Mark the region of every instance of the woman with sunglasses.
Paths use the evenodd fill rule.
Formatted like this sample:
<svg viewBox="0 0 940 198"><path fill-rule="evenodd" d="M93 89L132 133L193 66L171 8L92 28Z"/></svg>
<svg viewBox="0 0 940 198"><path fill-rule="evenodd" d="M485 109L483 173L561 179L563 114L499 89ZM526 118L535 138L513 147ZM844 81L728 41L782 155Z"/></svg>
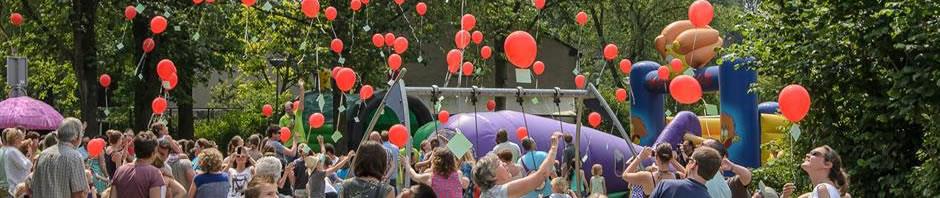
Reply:
<svg viewBox="0 0 940 198"><path fill-rule="evenodd" d="M240 146L235 148L233 153L231 156L233 159L229 162L228 169L232 189L229 192L229 197L236 198L240 197L244 197L244 190L254 174L253 161L248 155L247 148L242 146Z"/></svg>
<svg viewBox="0 0 940 198"><path fill-rule="evenodd" d="M666 179L681 179L685 178L685 169L676 159L675 154L670 143L661 143L656 146L655 150L648 148L643 149L638 156L633 158L632 161L623 173L622 178L630 184L632 197L640 198L649 196L660 182ZM639 165L651 157L655 156L654 161L654 165L647 168L647 170L640 171ZM670 171L670 165L677 171L675 172Z"/></svg>
<svg viewBox="0 0 940 198"><path fill-rule="evenodd" d="M842 167L842 160L838 153L833 149L827 145L823 145L812 150L805 156L803 162L800 166L808 175L814 187L812 192L801 195L800 197L819 198L837 198L845 194L848 189L848 179ZM789 197L794 188L794 183L787 183L784 187L784 191L782 197Z"/></svg>

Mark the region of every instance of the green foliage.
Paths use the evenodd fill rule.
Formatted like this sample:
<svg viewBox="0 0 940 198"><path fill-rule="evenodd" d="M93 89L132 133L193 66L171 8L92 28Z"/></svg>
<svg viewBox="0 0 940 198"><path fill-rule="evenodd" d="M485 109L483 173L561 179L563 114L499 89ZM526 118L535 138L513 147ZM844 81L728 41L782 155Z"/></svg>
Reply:
<svg viewBox="0 0 940 198"><path fill-rule="evenodd" d="M217 118L202 120L197 121L195 125L195 137L214 141L218 144L219 148L227 148L229 140L236 136L240 136L244 139L253 134L265 134L266 126L266 120L264 119L255 112L235 111L233 112L228 112Z"/></svg>
<svg viewBox="0 0 940 198"><path fill-rule="evenodd" d="M732 47L731 52L756 57L759 61L758 70L762 79L758 90L763 100L774 100L778 90L787 84L800 84L807 87L813 99L809 116L801 122L805 135L795 146L794 154L798 155L816 146L827 144L839 151L851 179L849 192L855 197L910 197L933 196L940 194L940 173L938 149L940 125L934 118L940 111L937 107L940 95L935 93L940 75L938 50L940 21L937 17L940 4L924 1L837 1L814 0L806 1L763 2L757 12L747 14L743 23L737 27L745 39L744 43Z"/></svg>

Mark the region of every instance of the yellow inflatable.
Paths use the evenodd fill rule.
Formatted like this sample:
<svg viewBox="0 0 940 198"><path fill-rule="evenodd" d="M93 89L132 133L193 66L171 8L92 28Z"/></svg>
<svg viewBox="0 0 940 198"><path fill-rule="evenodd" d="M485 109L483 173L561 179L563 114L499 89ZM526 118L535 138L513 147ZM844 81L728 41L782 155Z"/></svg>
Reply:
<svg viewBox="0 0 940 198"><path fill-rule="evenodd" d="M783 115L771 114L761 114L761 144L764 144L774 140L785 138L787 134L787 130L789 123ZM711 139L722 140L721 123L719 116L699 116L700 124L702 128L702 137L697 137L693 135L686 135L685 139L691 140L695 144L699 144L706 138ZM765 149L761 149L761 163L764 163L771 158L772 154L778 151L769 151ZM666 117L666 122L669 123L674 118L670 117Z"/></svg>

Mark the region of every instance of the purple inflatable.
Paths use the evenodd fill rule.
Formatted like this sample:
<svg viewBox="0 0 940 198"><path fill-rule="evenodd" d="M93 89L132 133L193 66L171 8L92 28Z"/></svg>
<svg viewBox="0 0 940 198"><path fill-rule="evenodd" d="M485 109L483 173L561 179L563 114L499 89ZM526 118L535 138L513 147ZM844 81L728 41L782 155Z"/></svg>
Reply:
<svg viewBox="0 0 940 198"><path fill-rule="evenodd" d="M580 145L582 155L581 159L585 159L583 166L585 177L590 179L591 173L590 168L595 164L602 164L608 192L617 192L627 190L627 186L620 176L627 166L626 161L633 157L628 145L633 147L637 153L643 148L631 143L627 143L624 139L583 125ZM512 111L501 111L497 112L477 112L474 120L474 113L463 113L452 116L449 122L443 127L454 129L459 128L474 146L475 156L479 158L487 154L495 145L495 135L500 128L508 131L510 141L522 145L515 133L516 128L524 126L523 119L523 113ZM525 114L528 124L528 133L536 142L538 150L545 151L550 147L550 135L554 132L561 131L566 134L575 135L576 124L561 123L562 130L559 130L559 121L552 119L529 114ZM557 158L560 162L564 147L563 140L560 144Z"/></svg>
<svg viewBox="0 0 940 198"><path fill-rule="evenodd" d="M668 124L660 134L660 135L656 140L654 146L664 142L672 144L673 150L678 151L678 145L682 143L683 137L686 133L691 133L694 135L699 136L703 135L701 130L700 121L697 116L693 113L688 111L683 111L678 113L675 117L672 122L668 123Z"/></svg>

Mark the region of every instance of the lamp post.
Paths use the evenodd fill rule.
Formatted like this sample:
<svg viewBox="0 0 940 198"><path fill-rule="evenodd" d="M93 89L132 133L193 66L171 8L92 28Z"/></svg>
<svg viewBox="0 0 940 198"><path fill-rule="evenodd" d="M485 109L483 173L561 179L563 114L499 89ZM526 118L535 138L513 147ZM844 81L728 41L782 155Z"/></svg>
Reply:
<svg viewBox="0 0 940 198"><path fill-rule="evenodd" d="M274 67L276 80L275 84L276 88L275 101L274 109L275 107L275 112L277 112L281 105L279 103L279 96L281 93L281 85L280 78L281 74L280 69L287 61L287 58L283 55L279 53L273 53L268 55L268 61L270 65ZM271 120L268 121L271 122Z"/></svg>

